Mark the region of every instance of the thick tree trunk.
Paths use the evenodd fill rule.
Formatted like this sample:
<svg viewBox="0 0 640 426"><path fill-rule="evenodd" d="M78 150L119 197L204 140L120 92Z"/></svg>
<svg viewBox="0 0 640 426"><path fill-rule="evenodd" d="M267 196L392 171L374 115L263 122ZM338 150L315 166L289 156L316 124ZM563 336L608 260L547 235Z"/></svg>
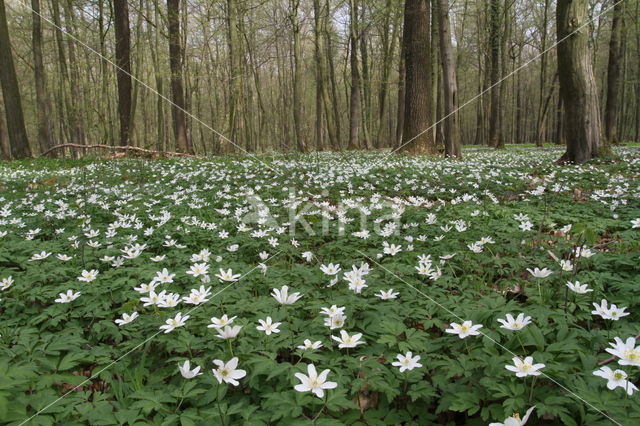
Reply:
<svg viewBox="0 0 640 426"><path fill-rule="evenodd" d="M172 104L173 127L176 144L176 150L180 152L189 152L189 145L187 139L184 95L182 73L182 59L180 33L180 0L167 0L167 11L169 46L169 58L171 74L171 91L173 106Z"/></svg>
<svg viewBox="0 0 640 426"><path fill-rule="evenodd" d="M131 123L132 99L131 63L130 56L130 38L129 15L128 0L114 0L115 47L115 54L117 67L118 110L120 129L120 136L119 140L120 146L125 146L129 144L129 140Z"/></svg>
<svg viewBox="0 0 640 426"><path fill-rule="evenodd" d="M451 42L451 32L449 16L449 4L448 0L438 0L438 5L440 29L439 35L444 94L444 114L446 118L444 121L444 136L445 156L461 158L461 153L459 135L459 127L457 109L458 102L457 95L457 81L453 50Z"/></svg>
<svg viewBox="0 0 640 426"><path fill-rule="evenodd" d="M559 0L556 9L557 35L558 70L560 86L560 95L563 101L564 109L564 132L567 144L567 150L558 162L570 162L579 164L598 156L601 144L602 135L597 88L593 72L591 54L589 47L589 33L587 9L588 5L587 0Z"/></svg>
<svg viewBox="0 0 640 426"><path fill-rule="evenodd" d="M20 93L12 54L5 8L4 0L0 0L0 64L0 83L2 90L5 107L5 111L8 137L11 148L12 157L17 159L31 156L27 135L24 122Z"/></svg>
<svg viewBox="0 0 640 426"><path fill-rule="evenodd" d="M11 150L5 123L4 105L2 100L0 103L0 160L11 160Z"/></svg>
<svg viewBox="0 0 640 426"><path fill-rule="evenodd" d="M613 10L613 15L609 48L609 53L607 75L607 92L604 119L605 142L614 144L618 142L618 117L620 109L620 90L622 70L621 64L624 48L624 0L615 4Z"/></svg>
<svg viewBox="0 0 640 426"><path fill-rule="evenodd" d="M437 148L433 139L433 133L427 130L431 124L431 95L430 20L430 2L426 0L406 0L405 7L403 40L405 61L405 101L403 139L401 150L413 154L437 154Z"/></svg>
<svg viewBox="0 0 640 426"><path fill-rule="evenodd" d="M51 119L51 106L47 88L47 80L43 61L42 46L42 32L40 12L40 0L31 0L32 16L32 46L34 62L35 86L38 128L38 141L42 153L55 145L55 141Z"/></svg>

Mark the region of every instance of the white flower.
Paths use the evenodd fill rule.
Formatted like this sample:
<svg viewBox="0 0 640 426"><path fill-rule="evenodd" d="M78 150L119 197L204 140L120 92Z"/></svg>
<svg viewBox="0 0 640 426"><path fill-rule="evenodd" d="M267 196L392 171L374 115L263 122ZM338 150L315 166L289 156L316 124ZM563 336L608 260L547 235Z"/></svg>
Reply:
<svg viewBox="0 0 640 426"><path fill-rule="evenodd" d="M157 302L156 305L161 308L169 308L174 307L178 305L180 301L180 295L177 293L168 293Z"/></svg>
<svg viewBox="0 0 640 426"><path fill-rule="evenodd" d="M200 366L196 366L192 371L190 368L190 361L186 360L182 366L178 365L179 369L180 372L183 377L187 379L190 379L202 374L200 371L201 367Z"/></svg>
<svg viewBox="0 0 640 426"><path fill-rule="evenodd" d="M68 261L72 259L73 257L68 255L59 253L60 254L56 254L56 258L57 258L61 261Z"/></svg>
<svg viewBox="0 0 640 426"><path fill-rule="evenodd" d="M578 294L585 294L594 290L590 289L589 289L587 284L582 284L578 281L574 282L576 283L568 282L567 281L566 286L572 291Z"/></svg>
<svg viewBox="0 0 640 426"><path fill-rule="evenodd" d="M320 269L324 274L329 275L335 275L341 270L341 266L339 264L333 265L335 264L331 263L328 265L321 264Z"/></svg>
<svg viewBox="0 0 640 426"><path fill-rule="evenodd" d="M531 356L524 358L524 361L517 357L512 358L514 365L507 365L504 367L508 370L515 372L517 377L525 377L529 375L533 375L536 376L542 374L538 370L545 367L545 365L540 363L538 364L533 364L533 358Z"/></svg>
<svg viewBox="0 0 640 426"><path fill-rule="evenodd" d="M94 281L99 273L99 271L94 269L90 271L84 270L82 271L80 276L77 278L79 281L90 282Z"/></svg>
<svg viewBox="0 0 640 426"><path fill-rule="evenodd" d="M374 295L377 297L383 300L395 299L398 295L399 294L398 292L394 292L392 288L386 291L380 289L380 293Z"/></svg>
<svg viewBox="0 0 640 426"><path fill-rule="evenodd" d="M332 305L330 308L322 307L320 313L320 314L330 316L332 316L344 313L345 307L337 307L336 305Z"/></svg>
<svg viewBox="0 0 640 426"><path fill-rule="evenodd" d="M166 324L161 326L160 325L160 329L164 331L165 334L170 332L179 327L183 327L190 316L186 315L183 317L181 312L178 312L174 318L170 318L166 320Z"/></svg>
<svg viewBox="0 0 640 426"><path fill-rule="evenodd" d="M337 314L329 316L324 320L324 325L330 328L331 329L338 329L343 327L346 319L346 316L341 313L337 313Z"/></svg>
<svg viewBox="0 0 640 426"><path fill-rule="evenodd" d="M78 292L74 293L73 290L67 290L66 295L65 293L61 293L59 294L59 298L54 300L57 303L69 303L78 298L81 294L81 292Z"/></svg>
<svg viewBox="0 0 640 426"><path fill-rule="evenodd" d="M214 360L213 363L219 367L212 370L213 374L220 384L224 381L224 382L232 384L234 386L238 386L239 384L238 380L246 376L246 371L241 369L237 369L239 359L236 356L226 363L220 360Z"/></svg>
<svg viewBox="0 0 640 426"><path fill-rule="evenodd" d="M521 330L526 326L531 323L531 317L529 316L525 317L523 313L520 313L515 319L511 314L507 314L505 319L498 318L497 321L503 325L500 328L511 330Z"/></svg>
<svg viewBox="0 0 640 426"><path fill-rule="evenodd" d="M306 350L313 350L318 349L323 346L321 341L317 341L313 342L309 339L305 339L303 343L305 344L298 346L297 345L297 349Z"/></svg>
<svg viewBox="0 0 640 426"><path fill-rule="evenodd" d="M527 271L534 277L539 278L545 278L549 276L554 272L546 268L540 269L536 267L533 270L527 267Z"/></svg>
<svg viewBox="0 0 640 426"><path fill-rule="evenodd" d="M568 260L560 260L559 264L560 264L561 269L566 272L574 271L573 270L574 268L572 263Z"/></svg>
<svg viewBox="0 0 640 426"><path fill-rule="evenodd" d="M311 262L313 258L313 253L308 251L304 252L300 255L308 262Z"/></svg>
<svg viewBox="0 0 640 426"><path fill-rule="evenodd" d="M50 252L42 251L40 253L36 253L32 255L32 257L28 260L32 261L41 260L45 259L51 255L51 253Z"/></svg>
<svg viewBox="0 0 640 426"><path fill-rule="evenodd" d="M533 406L528 409L523 418L521 420L518 413L516 413L506 419L503 423L496 422L488 424L491 426L523 426L528 420L532 412L536 408Z"/></svg>
<svg viewBox="0 0 640 426"><path fill-rule="evenodd" d="M405 355L399 354L395 357L399 360L394 362L391 365L399 367L401 373L407 370L412 370L418 367L423 367L418 361L422 358L419 355L413 356L412 352L407 352Z"/></svg>
<svg viewBox="0 0 640 426"><path fill-rule="evenodd" d="M228 325L232 324L234 319L238 317L235 316L230 318L228 318L227 314L225 314L220 318L213 317L210 319L212 324L208 325L207 328L213 328L218 329Z"/></svg>
<svg viewBox="0 0 640 426"><path fill-rule="evenodd" d="M618 337L614 337L615 343L609 343L613 348L607 348L606 351L619 358L618 363L621 365L625 365L640 366L640 346L635 347L636 339L633 337L628 337L625 343Z"/></svg>
<svg viewBox="0 0 640 426"><path fill-rule="evenodd" d="M633 229L640 228L640 218L637 218L630 221Z"/></svg>
<svg viewBox="0 0 640 426"><path fill-rule="evenodd" d="M532 229L533 228L533 224L529 221L528 220L520 223L519 228L523 231L528 231Z"/></svg>
<svg viewBox="0 0 640 426"><path fill-rule="evenodd" d="M148 293L152 291L155 291L155 288L160 284L155 282L152 282L148 284L144 283L141 283L139 287L134 287L134 290L141 294Z"/></svg>
<svg viewBox="0 0 640 426"><path fill-rule="evenodd" d="M290 305L294 303L302 297L298 292L293 293L289 295L288 292L288 286L284 285L280 290L273 288L271 294L280 304L285 305Z"/></svg>
<svg viewBox="0 0 640 426"><path fill-rule="evenodd" d="M131 314L123 313L121 319L116 319L115 322L118 326L122 326L126 324L130 323L135 320L138 316L138 312L134 312Z"/></svg>
<svg viewBox="0 0 640 426"><path fill-rule="evenodd" d="M461 324L455 323L451 323L451 329L446 329L445 332L453 334L457 334L461 339L473 335L478 335L481 333L477 331L484 326L480 324L475 325L470 321L465 321Z"/></svg>
<svg viewBox="0 0 640 426"><path fill-rule="evenodd" d="M306 392L310 391L318 397L320 398L324 397L324 389L333 389L337 387L337 383L326 380L330 370L328 369L323 370L318 376L315 366L312 364L308 364L307 371L308 375L304 375L303 373L295 373L295 377L299 379L301 383L293 387L297 392Z"/></svg>
<svg viewBox="0 0 640 426"><path fill-rule="evenodd" d="M190 268L186 273L193 276L194 277L196 277L208 274L209 265L206 263L197 263L195 264L190 266Z"/></svg>
<svg viewBox="0 0 640 426"><path fill-rule="evenodd" d="M5 290L9 288L14 282L12 276L11 276L1 279L0 282L0 290Z"/></svg>
<svg viewBox="0 0 640 426"><path fill-rule="evenodd" d="M606 366L604 366L599 369L593 372L594 375L601 377L607 380L607 388L612 390L618 387L625 389L628 395L632 395L634 391L637 391L638 389L635 385L628 380L628 375L623 371L618 369L614 371L610 368Z"/></svg>
<svg viewBox="0 0 640 426"><path fill-rule="evenodd" d="M149 259L154 262L159 262L163 261L166 257L166 255L160 255L152 257Z"/></svg>
<svg viewBox="0 0 640 426"><path fill-rule="evenodd" d="M345 331L341 329L340 333L341 337L333 336L332 334L331 338L339 343L339 348L351 348L355 347L360 344L364 344L364 341L360 341L362 334L358 333L351 336Z"/></svg>
<svg viewBox="0 0 640 426"><path fill-rule="evenodd" d="M227 325L227 326L217 328L215 329L219 332L216 336L216 337L224 339L228 339L233 338L237 336L242 327L243 326L235 326L231 327Z"/></svg>
<svg viewBox="0 0 640 426"><path fill-rule="evenodd" d="M272 323L272 319L269 315L265 320L260 319L257 321L261 324L255 328L260 331L264 331L266 335L269 335L273 333L279 333L280 331L278 328L279 325L281 325L281 322Z"/></svg>
<svg viewBox="0 0 640 426"><path fill-rule="evenodd" d="M211 295L211 287L205 288L202 284L199 289L191 289L189 296L183 297L183 301L188 304L198 305L206 302L210 299L207 298Z"/></svg>
<svg viewBox="0 0 640 426"><path fill-rule="evenodd" d="M390 244L384 240L383 245L383 252L392 256L394 256L398 253L402 251L402 249L400 245Z"/></svg>
<svg viewBox="0 0 640 426"><path fill-rule="evenodd" d="M165 283L173 283L173 278L174 278L176 274L170 274L166 268L163 268L163 270L159 272L156 273L156 275L152 281L152 282Z"/></svg>
<svg viewBox="0 0 640 426"><path fill-rule="evenodd" d="M221 268L220 267L219 271L219 273L214 275L220 279L218 280L229 282L234 282L238 281L238 278L240 278L241 274L235 274L234 276L232 269L229 269L226 271Z"/></svg>
<svg viewBox="0 0 640 426"><path fill-rule="evenodd" d="M611 304L611 306L607 308L608 300L602 299L600 305L593 303L595 310L591 312L593 316L594 315L599 315L604 319L608 319L616 321L620 318L629 315L630 313L624 311L628 308L624 307L618 308L615 304Z"/></svg>
<svg viewBox="0 0 640 426"><path fill-rule="evenodd" d="M144 297L140 298L140 301L143 302L143 306L146 306L157 305L163 301L166 296L166 291L164 290L159 293L157 293L153 290L149 291L149 292L147 297Z"/></svg>

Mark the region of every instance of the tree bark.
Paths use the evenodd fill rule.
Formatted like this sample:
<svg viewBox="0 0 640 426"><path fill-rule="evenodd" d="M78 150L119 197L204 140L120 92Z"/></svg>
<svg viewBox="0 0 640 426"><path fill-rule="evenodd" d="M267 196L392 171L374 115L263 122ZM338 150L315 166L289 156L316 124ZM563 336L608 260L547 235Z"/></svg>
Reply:
<svg viewBox="0 0 640 426"><path fill-rule="evenodd" d="M620 108L620 90L622 70L621 64L624 48L624 1L620 1L614 5L611 32L607 73L607 92L604 119L605 142L612 144L617 143L619 138L617 125Z"/></svg>
<svg viewBox="0 0 640 426"><path fill-rule="evenodd" d="M433 133L427 130L431 124L431 95L430 20L430 3L426 0L406 0L405 7L403 40L405 60L405 107L402 151L413 154L437 154L437 148L433 139Z"/></svg>
<svg viewBox="0 0 640 426"><path fill-rule="evenodd" d="M129 140L131 123L132 97L131 63L130 56L130 38L129 15L128 0L114 0L115 47L115 55L117 68L118 109L120 129L119 146L125 146L129 144Z"/></svg>
<svg viewBox="0 0 640 426"><path fill-rule="evenodd" d="M358 16L357 10L358 6L357 0L349 0L350 10L350 49L349 53L351 82L350 93L349 126L349 135L348 150L356 150L360 148L359 134L361 119L361 98L360 94L361 90L361 80L358 65Z"/></svg>
<svg viewBox="0 0 640 426"><path fill-rule="evenodd" d="M458 102L456 69L454 61L454 55L451 40L451 32L449 16L449 4L448 0L438 0L439 22L440 31L439 34L441 59L444 94L444 116L447 117L444 121L444 136L445 156L461 158L458 116L457 112Z"/></svg>
<svg viewBox="0 0 640 426"><path fill-rule="evenodd" d="M171 74L171 84L173 127L177 151L190 153L186 129L185 104L182 74L182 59L180 33L180 0L167 0L167 11L169 46L169 58Z"/></svg>
<svg viewBox="0 0 640 426"><path fill-rule="evenodd" d="M500 89L497 85L501 74L501 63L500 59L501 51L501 32L502 0L491 0L490 7L489 39L490 59L490 106L489 129L489 145L493 147L498 147L500 138L501 120Z"/></svg>
<svg viewBox="0 0 640 426"><path fill-rule="evenodd" d="M4 0L0 0L0 64L0 83L2 90L5 107L5 111L8 137L11 148L12 157L17 159L31 157L31 152L25 127L20 94L12 53L5 8L5 4Z"/></svg>
<svg viewBox="0 0 640 426"><path fill-rule="evenodd" d="M34 60L34 70L36 99L38 130L38 139L41 152L43 152L55 145L55 141L51 119L51 106L47 88L47 80L43 61L42 46L42 32L40 12L40 0L31 0L32 16L32 48Z"/></svg>
<svg viewBox="0 0 640 426"><path fill-rule="evenodd" d="M560 93L564 107L564 130L567 146L567 151L558 161L562 163L569 162L579 164L587 161L599 155L602 135L597 88L593 71L591 53L589 49L589 33L587 9L588 5L587 0L559 0L557 4L556 16L557 28L557 40L558 70L560 86Z"/></svg>
<svg viewBox="0 0 640 426"><path fill-rule="evenodd" d="M300 38L300 25L298 13L299 13L300 0L290 0L290 21L292 29L293 43L293 109L294 129L296 141L296 145L299 152L307 152L307 146L303 132L302 89L302 54Z"/></svg>

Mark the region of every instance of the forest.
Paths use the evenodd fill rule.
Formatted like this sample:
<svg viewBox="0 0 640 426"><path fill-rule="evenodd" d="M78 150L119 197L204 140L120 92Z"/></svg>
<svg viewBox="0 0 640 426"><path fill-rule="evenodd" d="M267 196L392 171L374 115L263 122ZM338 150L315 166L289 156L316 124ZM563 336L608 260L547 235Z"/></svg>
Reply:
<svg viewBox="0 0 640 426"><path fill-rule="evenodd" d="M0 0L0 425L315 426L532 426L635 426L640 424L640 75L640 0Z"/></svg>
<svg viewBox="0 0 640 426"><path fill-rule="evenodd" d="M401 150L439 152L455 157L461 144L501 148L508 144L566 144L566 134L579 134L564 113L571 114L591 108L603 145L640 140L640 35L639 2L635 0L526 1L512 0L465 1L329 0L293 0L155 1L3 0L0 45L2 51L3 117L0 136L3 158L37 155L63 144L127 146L204 155L290 151ZM563 104L562 81L577 72L561 58L563 45L567 47L565 56L588 62L588 94L567 93L568 98L584 97L582 108ZM16 132L16 142L10 147L9 136ZM420 133L417 143L406 143Z"/></svg>

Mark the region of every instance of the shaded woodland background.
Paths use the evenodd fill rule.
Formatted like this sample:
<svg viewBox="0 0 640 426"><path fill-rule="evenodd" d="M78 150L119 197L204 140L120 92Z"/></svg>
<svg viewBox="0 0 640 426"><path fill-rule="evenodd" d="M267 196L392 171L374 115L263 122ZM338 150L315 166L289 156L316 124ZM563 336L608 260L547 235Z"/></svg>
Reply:
<svg viewBox="0 0 640 426"><path fill-rule="evenodd" d="M405 98L403 42L404 0L166 0L28 0L28 5L42 14L42 19L19 0L3 0L30 150L38 154L60 143L130 145L149 149L215 154L241 151L220 137L220 133L250 152L393 148L402 140ZM556 2L549 0L426 1L429 13L427 48L430 78L430 116L433 123L445 115L442 34L441 12L446 7L459 106L494 84L495 88L460 110L455 125L463 145L486 145L563 143L563 114L559 93L556 48ZM640 141L640 0L624 0L592 22L587 29L606 141ZM11 157L6 128L6 99L0 105L0 136L3 158ZM590 17L613 5L613 0L585 1ZM432 129L432 138L442 147L445 129L441 123ZM510 73L538 56L527 68L500 82ZM170 105L168 98L185 107L186 114ZM130 72L136 78L130 79L108 61ZM124 36L131 40L125 52L123 45Z"/></svg>

